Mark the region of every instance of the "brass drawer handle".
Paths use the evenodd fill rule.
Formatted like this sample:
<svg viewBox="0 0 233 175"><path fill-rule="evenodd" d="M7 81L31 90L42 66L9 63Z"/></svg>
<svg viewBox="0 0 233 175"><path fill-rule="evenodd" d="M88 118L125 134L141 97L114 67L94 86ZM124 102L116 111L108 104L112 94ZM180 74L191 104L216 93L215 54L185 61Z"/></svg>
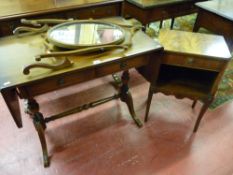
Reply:
<svg viewBox="0 0 233 175"><path fill-rule="evenodd" d="M65 82L64 78L60 78L57 80L57 84L60 86L64 85L65 83Z"/></svg>
<svg viewBox="0 0 233 175"><path fill-rule="evenodd" d="M97 10L93 9L91 10L92 14L95 14L97 12L95 11Z"/></svg>
<svg viewBox="0 0 233 175"><path fill-rule="evenodd" d="M163 10L162 13L162 15L166 16L167 15L167 11Z"/></svg>
<svg viewBox="0 0 233 175"><path fill-rule="evenodd" d="M187 61L188 64L192 64L194 61L194 59L192 58L188 58Z"/></svg>
<svg viewBox="0 0 233 175"><path fill-rule="evenodd" d="M109 16L112 12L112 10L107 10L107 14L109 14Z"/></svg>

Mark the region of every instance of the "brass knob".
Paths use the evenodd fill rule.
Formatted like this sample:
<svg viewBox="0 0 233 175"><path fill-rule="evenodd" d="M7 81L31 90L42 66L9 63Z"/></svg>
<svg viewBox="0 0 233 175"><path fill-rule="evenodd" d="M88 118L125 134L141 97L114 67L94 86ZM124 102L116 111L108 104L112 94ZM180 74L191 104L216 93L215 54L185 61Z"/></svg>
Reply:
<svg viewBox="0 0 233 175"><path fill-rule="evenodd" d="M92 14L95 14L96 12L96 10L94 8L92 11Z"/></svg>
<svg viewBox="0 0 233 175"><path fill-rule="evenodd" d="M65 83L65 82L64 78L60 78L57 80L57 84L60 86L64 85Z"/></svg>
<svg viewBox="0 0 233 175"><path fill-rule="evenodd" d="M121 62L120 65L120 69L125 69L127 67L127 63L125 62Z"/></svg>
<svg viewBox="0 0 233 175"><path fill-rule="evenodd" d="M187 61L188 64L192 64L194 61L194 59L192 58L188 58Z"/></svg>
<svg viewBox="0 0 233 175"><path fill-rule="evenodd" d="M107 10L107 14L109 15L113 12L111 10Z"/></svg>
<svg viewBox="0 0 233 175"><path fill-rule="evenodd" d="M162 13L163 16L166 16L167 15L167 11L163 10Z"/></svg>

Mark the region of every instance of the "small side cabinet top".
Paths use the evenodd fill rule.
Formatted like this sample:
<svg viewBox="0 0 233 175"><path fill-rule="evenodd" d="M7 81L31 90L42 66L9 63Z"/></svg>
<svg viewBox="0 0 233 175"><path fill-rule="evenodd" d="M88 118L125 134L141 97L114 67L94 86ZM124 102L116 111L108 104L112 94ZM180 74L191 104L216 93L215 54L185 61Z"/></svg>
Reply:
<svg viewBox="0 0 233 175"><path fill-rule="evenodd" d="M161 30L159 35L159 39L160 43L164 46L164 50L169 52L173 52L185 54L186 54L209 57L219 59L227 60L231 59L231 55L228 48L223 36L199 33L195 33L182 31L170 30Z"/></svg>

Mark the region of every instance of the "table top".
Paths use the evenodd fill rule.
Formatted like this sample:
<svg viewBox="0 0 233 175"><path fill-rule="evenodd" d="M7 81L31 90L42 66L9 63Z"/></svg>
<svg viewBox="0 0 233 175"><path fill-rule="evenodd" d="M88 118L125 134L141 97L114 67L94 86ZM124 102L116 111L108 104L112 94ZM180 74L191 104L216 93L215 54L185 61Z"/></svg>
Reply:
<svg viewBox="0 0 233 175"><path fill-rule="evenodd" d="M11 1L1 1L0 8L0 20L11 18L24 15L25 16L31 14L41 14L49 12L56 12L70 9L82 8L91 6L95 5L101 5L121 2L124 0L41 0L37 1L31 0L23 0L25 1L19 0L15 0Z"/></svg>
<svg viewBox="0 0 233 175"><path fill-rule="evenodd" d="M51 77L64 74L65 73L70 73L79 71L87 69L93 67L104 65L112 62L119 61L119 59L127 59L136 56L162 49L162 47L159 43L148 37L145 33L141 31L137 31L132 39L132 47L125 51L121 49L116 49L111 51L107 51L106 54L94 54L78 56L69 56L68 58L75 63L70 67L55 71L39 68L32 69L30 75L24 75L22 71L24 66L36 62L34 58L37 54L45 53L46 49L44 43L44 39L41 35L27 36L20 38L14 37L16 36L11 36L0 38L0 90L17 87L17 86L29 83ZM129 24L129 22L120 18L115 18L110 20L112 23L116 19L119 24L119 19L121 19L121 23L125 24ZM54 60L46 58L41 62L51 64ZM126 30L126 39L129 38L130 32Z"/></svg>
<svg viewBox="0 0 233 175"><path fill-rule="evenodd" d="M201 56L210 57L208 58L227 60L231 59L231 55L228 48L223 36L217 35L204 34L200 33L196 33L181 31L162 29L159 34L159 42L164 46L164 50L166 51L185 54Z"/></svg>
<svg viewBox="0 0 233 175"><path fill-rule="evenodd" d="M229 20L233 21L233 0L210 0L212 1L200 2L195 4L199 7L199 8L204 9L211 12L216 14Z"/></svg>

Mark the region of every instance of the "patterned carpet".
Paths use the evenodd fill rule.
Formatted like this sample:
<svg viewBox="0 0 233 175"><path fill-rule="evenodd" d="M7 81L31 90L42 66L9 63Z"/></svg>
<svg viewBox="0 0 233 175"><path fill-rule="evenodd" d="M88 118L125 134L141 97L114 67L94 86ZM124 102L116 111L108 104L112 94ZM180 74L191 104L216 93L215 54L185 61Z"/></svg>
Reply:
<svg viewBox="0 0 233 175"><path fill-rule="evenodd" d="M216 97L212 104L211 104L209 108L212 109L214 109L222 105L223 104L233 100L233 59L229 64L227 68L219 85L216 95ZM188 31L192 31L193 26L196 18L196 14L192 14L194 15L183 16L183 17L176 18L173 29L180 30ZM157 37L159 32L159 22L155 22L150 24L150 28L147 31L148 34L153 37ZM163 21L163 28L170 28L170 24L171 20L167 20ZM204 33L210 33L210 32L204 29L200 29L199 32ZM153 30L150 29L152 28Z"/></svg>

